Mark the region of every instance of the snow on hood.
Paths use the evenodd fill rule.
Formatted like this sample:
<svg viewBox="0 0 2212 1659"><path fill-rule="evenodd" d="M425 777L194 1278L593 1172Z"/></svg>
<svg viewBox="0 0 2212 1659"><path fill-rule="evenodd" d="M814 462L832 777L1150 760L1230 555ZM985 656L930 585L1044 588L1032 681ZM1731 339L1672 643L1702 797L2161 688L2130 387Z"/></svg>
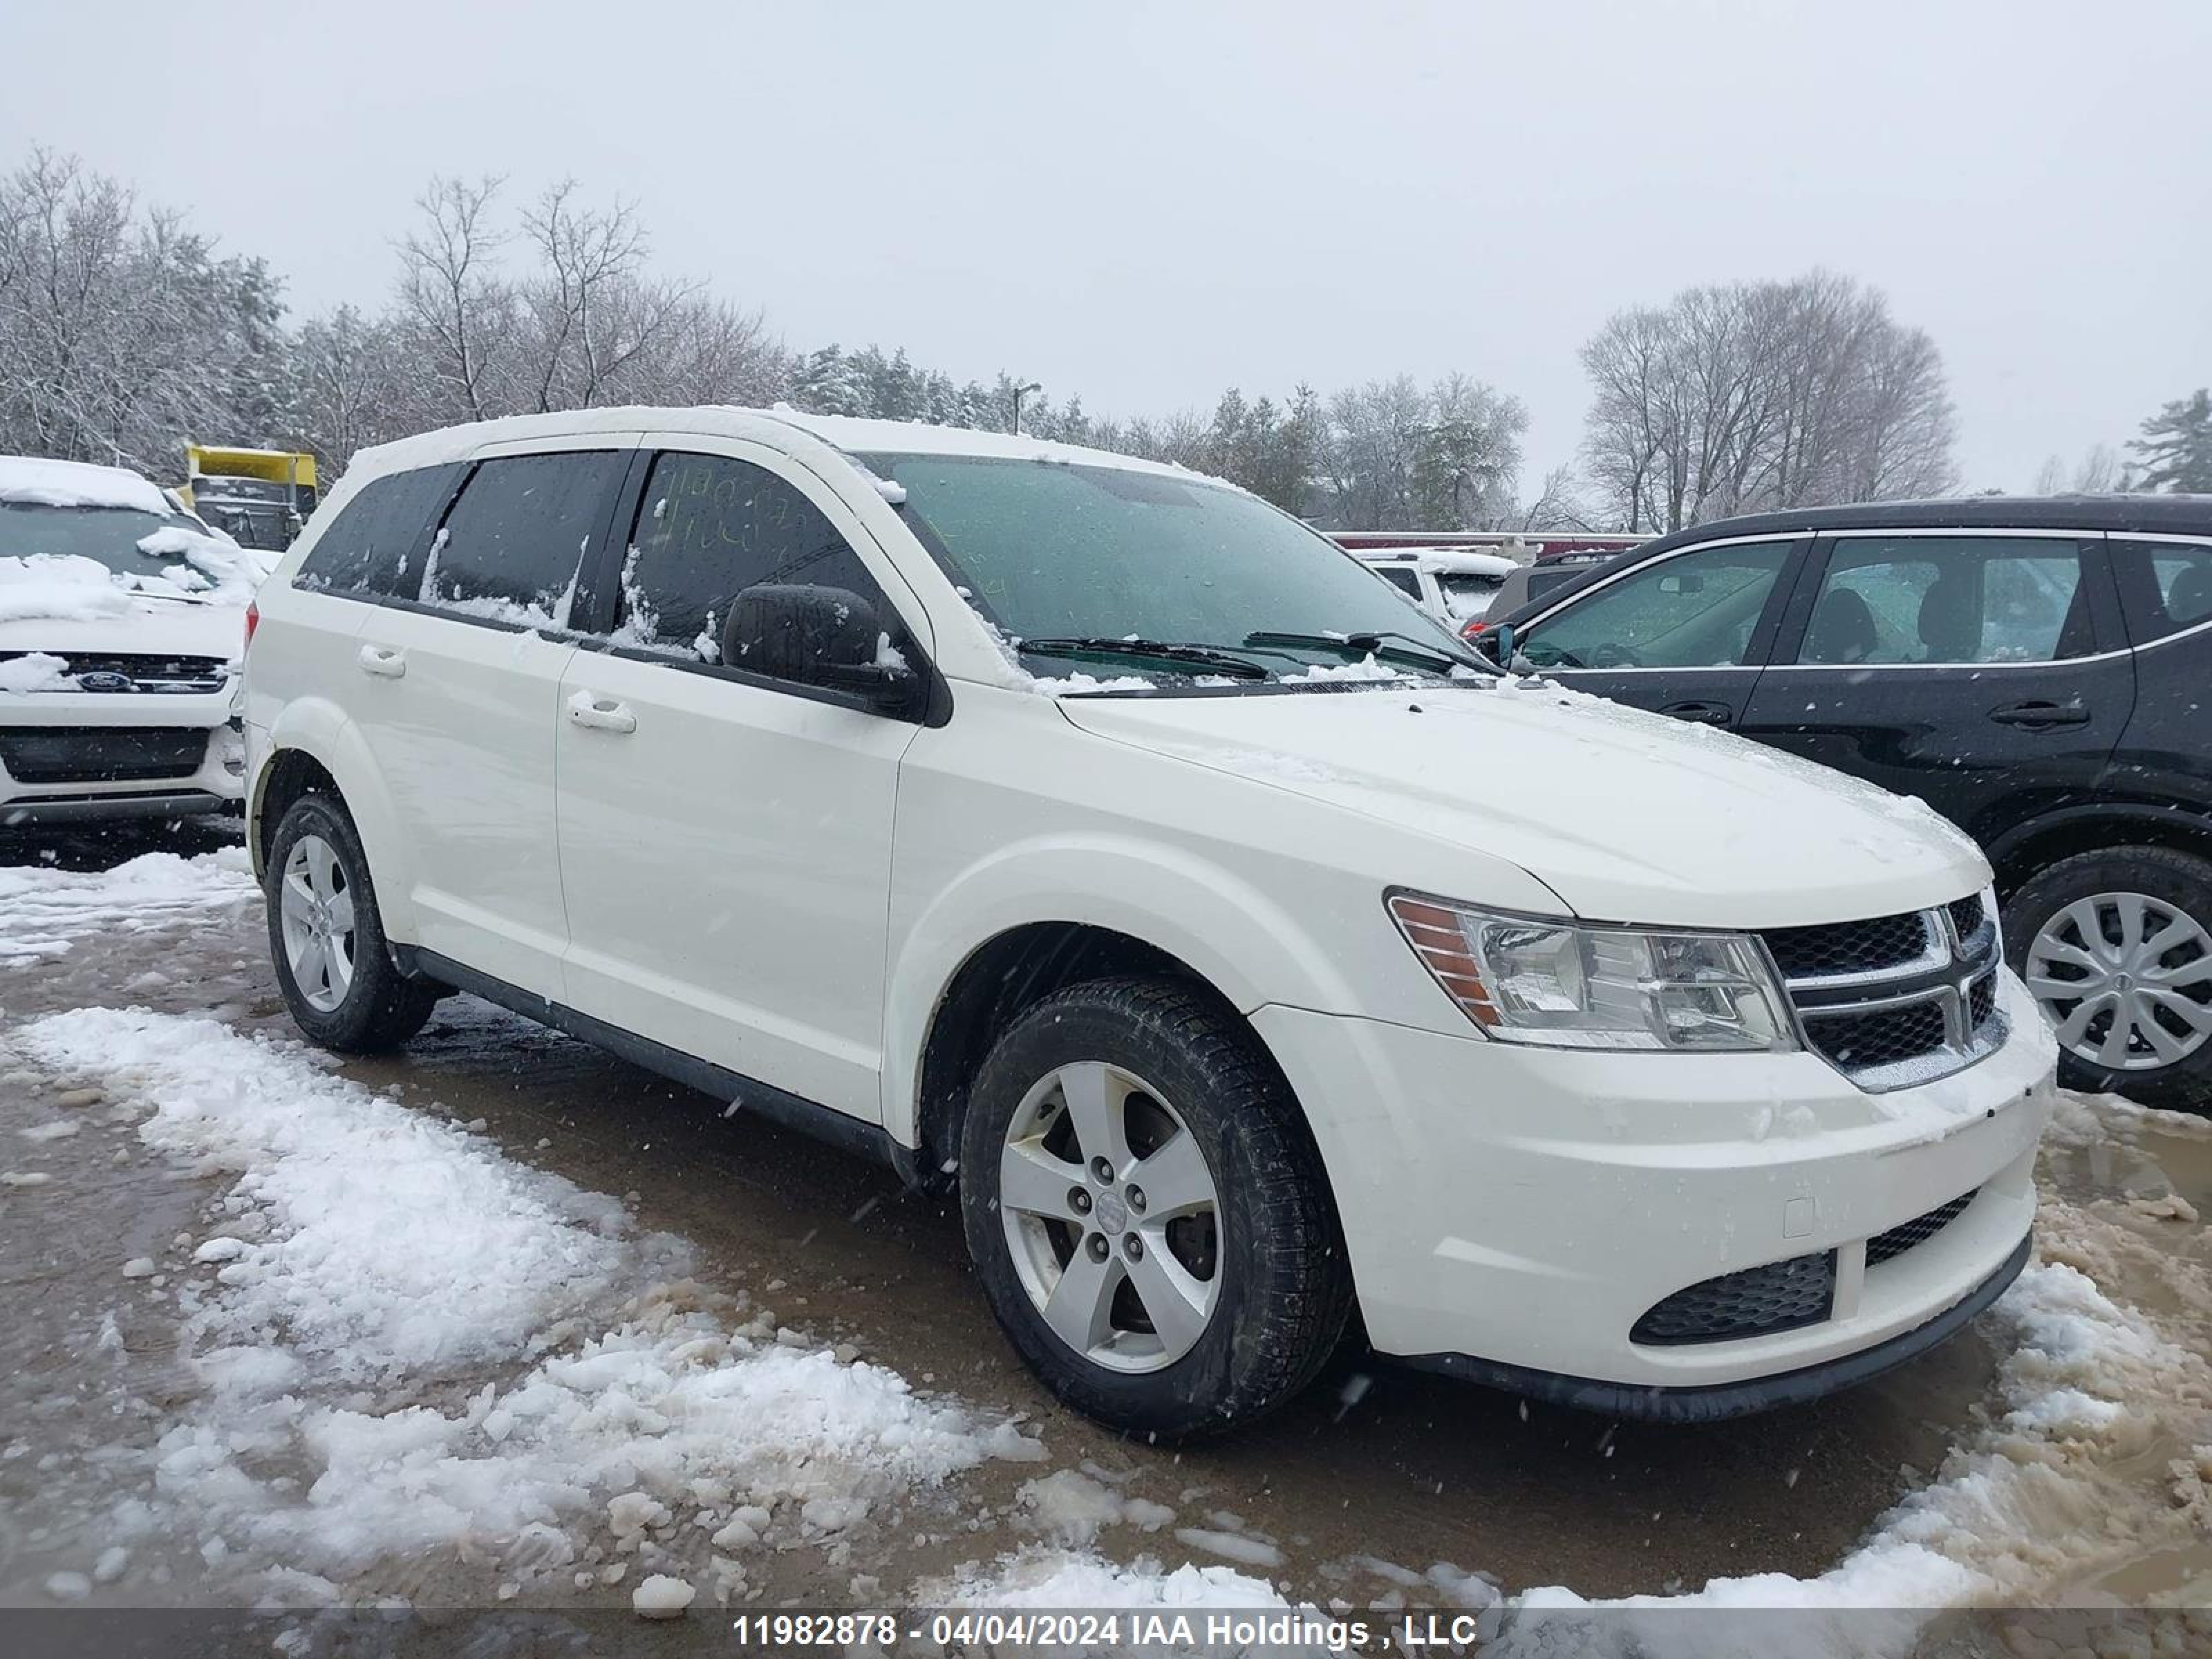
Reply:
<svg viewBox="0 0 2212 1659"><path fill-rule="evenodd" d="M1767 927L1852 919L1948 902L1984 886L1989 867L1973 842L1923 804L1763 745L1568 690L1547 681L1509 679L1472 684L1248 696L1063 699L1060 712L1085 731L1221 770L1510 860L1554 889L1579 915L1610 921L1722 927Z"/></svg>
<svg viewBox="0 0 2212 1659"><path fill-rule="evenodd" d="M68 507L116 507L167 516L176 510L158 488L139 474L125 469L76 462L12 456L0 458L0 502Z"/></svg>
<svg viewBox="0 0 2212 1659"><path fill-rule="evenodd" d="M152 556L179 559L153 577L115 572L96 559L70 553L0 557L0 623L40 619L74 622L96 622L148 612L149 600L173 605L179 600L227 608L243 608L275 564L272 554L240 547L229 538L172 525L141 538L137 548Z"/></svg>

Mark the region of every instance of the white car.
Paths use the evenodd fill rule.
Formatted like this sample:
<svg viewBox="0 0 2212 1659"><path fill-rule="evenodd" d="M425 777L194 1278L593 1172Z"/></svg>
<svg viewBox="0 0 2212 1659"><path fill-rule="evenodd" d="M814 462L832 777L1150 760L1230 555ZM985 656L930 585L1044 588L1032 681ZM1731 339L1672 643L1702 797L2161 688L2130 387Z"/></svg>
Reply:
<svg viewBox="0 0 2212 1659"><path fill-rule="evenodd" d="M1357 549L1354 556L1423 608L1425 612L1459 632L1468 623L1483 617L1509 576L1524 562L1504 556L1451 548Z"/></svg>
<svg viewBox="0 0 2212 1659"><path fill-rule="evenodd" d="M0 456L0 828L123 817L178 817L240 809L245 764L234 666L243 647L244 611L273 556L240 549L140 475L118 467Z"/></svg>
<svg viewBox="0 0 2212 1659"><path fill-rule="evenodd" d="M364 453L263 590L246 662L251 853L264 878L276 975L300 1029L339 1050L404 1042L450 988L487 997L756 1111L881 1156L916 1184L957 1184L979 1279L1014 1346L1064 1400L1121 1429L1175 1437L1250 1420L1313 1377L1352 1311L1382 1353L1607 1412L1704 1419L1809 1397L1898 1363L1954 1331L2002 1290L2028 1255L2035 1145L2052 1101L2053 1040L1999 956L1989 867L1971 842L1919 806L1791 757L1491 670L1324 538L1250 495L1170 466L1024 439L904 424L704 408L594 410L447 430Z"/></svg>

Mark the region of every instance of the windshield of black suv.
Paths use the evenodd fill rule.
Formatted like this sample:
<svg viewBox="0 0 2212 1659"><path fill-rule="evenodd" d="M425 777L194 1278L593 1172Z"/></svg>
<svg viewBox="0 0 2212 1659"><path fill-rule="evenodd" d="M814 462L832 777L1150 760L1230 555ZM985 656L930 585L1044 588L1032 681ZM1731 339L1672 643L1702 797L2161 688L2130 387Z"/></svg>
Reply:
<svg viewBox="0 0 2212 1659"><path fill-rule="evenodd" d="M1489 666L1407 599L1323 537L1253 496L1205 480L1133 469L1014 458L871 453L858 459L904 489L904 520L984 617L1026 651L1024 665L1042 677L1075 668L1097 675L1145 675L1158 680L1249 683L1265 675L1287 679L1364 666L1369 655L1392 672L1442 675ZM1182 661L1145 653L1153 647L1176 647Z"/></svg>
<svg viewBox="0 0 2212 1659"><path fill-rule="evenodd" d="M0 501L0 560L90 560L105 568L120 585L165 598L201 598L218 588L228 589L239 550L210 535L200 521L181 514L167 514L109 506L58 506ZM53 573L52 565L32 568Z"/></svg>

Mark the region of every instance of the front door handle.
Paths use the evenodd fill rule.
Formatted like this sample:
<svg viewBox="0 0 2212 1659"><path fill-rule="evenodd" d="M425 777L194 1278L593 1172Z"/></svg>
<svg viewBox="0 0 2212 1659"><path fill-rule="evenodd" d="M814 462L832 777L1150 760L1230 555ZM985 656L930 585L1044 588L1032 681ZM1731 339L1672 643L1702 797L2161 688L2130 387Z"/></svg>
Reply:
<svg viewBox="0 0 2212 1659"><path fill-rule="evenodd" d="M1711 702L1693 700L1674 702L1661 707L1657 712L1674 718L1693 723L1723 726L1729 724L1732 719L1732 708L1728 705Z"/></svg>
<svg viewBox="0 0 2212 1659"><path fill-rule="evenodd" d="M2030 701L1995 709L1987 716L1991 721L2034 730L2084 725L2091 719L2089 710L2079 702L2063 704L2047 701Z"/></svg>
<svg viewBox="0 0 2212 1659"><path fill-rule="evenodd" d="M403 678L406 671L405 655L404 650L363 644L357 654L357 664L362 671L374 676L394 678Z"/></svg>
<svg viewBox="0 0 2212 1659"><path fill-rule="evenodd" d="M624 703L580 690L569 697L566 705L570 721L577 726L622 734L634 733L637 725L635 715Z"/></svg>

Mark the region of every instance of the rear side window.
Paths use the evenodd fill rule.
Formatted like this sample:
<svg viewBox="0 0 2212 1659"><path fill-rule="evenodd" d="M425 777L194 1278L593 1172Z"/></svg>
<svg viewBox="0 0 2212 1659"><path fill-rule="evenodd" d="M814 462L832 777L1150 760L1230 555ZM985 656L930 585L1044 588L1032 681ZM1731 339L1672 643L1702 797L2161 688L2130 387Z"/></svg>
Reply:
<svg viewBox="0 0 2212 1659"><path fill-rule="evenodd" d="M605 523L616 489L629 458L626 451L588 451L495 459L478 464L429 546L414 598L443 610L527 627L568 628L582 562Z"/></svg>
<svg viewBox="0 0 2212 1659"><path fill-rule="evenodd" d="M2146 643L2212 620L2212 546L2179 543L2114 543L2112 552L2130 640L2137 644Z"/></svg>
<svg viewBox="0 0 2212 1659"><path fill-rule="evenodd" d="M416 552L424 544L430 521L450 491L459 466L443 465L395 473L373 480L350 499L309 550L294 585L313 590L388 596L414 590L406 580L410 572L419 579L421 566Z"/></svg>
<svg viewBox="0 0 2212 1659"><path fill-rule="evenodd" d="M1417 600L1421 597L1417 574L1412 570L1403 567L1377 567L1377 573L1387 581Z"/></svg>
<svg viewBox="0 0 2212 1659"><path fill-rule="evenodd" d="M2077 546L2068 540L1990 538L1901 537L1838 538L1832 548L1798 661L1829 665L1968 664L2051 661L2087 654L2094 645Z"/></svg>
<svg viewBox="0 0 2212 1659"><path fill-rule="evenodd" d="M897 645L902 629L874 580L836 528L794 485L763 468L732 458L670 452L655 459L623 563L615 641L698 661L717 664L732 603L740 591L758 584L799 584L842 588L858 594L874 606L890 643Z"/></svg>

